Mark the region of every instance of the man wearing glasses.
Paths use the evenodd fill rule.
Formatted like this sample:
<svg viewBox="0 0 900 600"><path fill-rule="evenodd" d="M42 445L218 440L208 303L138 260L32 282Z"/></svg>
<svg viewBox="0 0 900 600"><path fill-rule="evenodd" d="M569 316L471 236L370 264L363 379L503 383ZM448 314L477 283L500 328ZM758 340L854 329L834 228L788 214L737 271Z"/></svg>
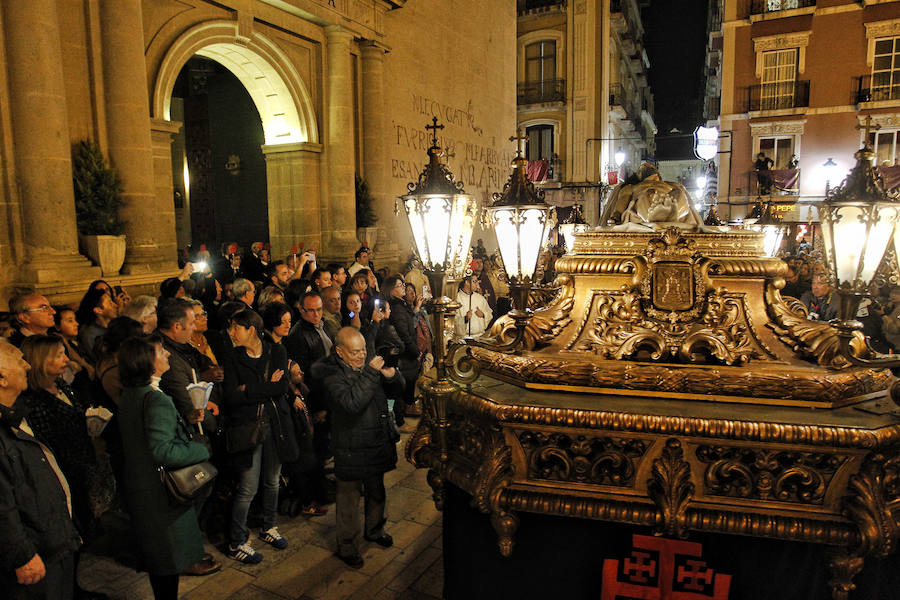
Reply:
<svg viewBox="0 0 900 600"><path fill-rule="evenodd" d="M9 338L9 342L18 348L25 338L36 334L45 335L54 325L54 316L56 312L45 297L37 294L27 294L14 297L10 300L10 312L15 315L17 329Z"/></svg>
<svg viewBox="0 0 900 600"><path fill-rule="evenodd" d="M394 469L397 461L396 443L400 437L389 415L384 385L403 386L403 377L395 367L386 367L381 356L367 356L367 344L362 335L354 327L345 327L338 332L333 354L313 364L311 375L323 382L332 414L332 444L337 482L336 497L336 520L337 556L352 568L361 568L364 562L360 552L359 496L365 497L363 538L384 548L392 546L393 538L384 532L386 493L384 485L384 473Z"/></svg>

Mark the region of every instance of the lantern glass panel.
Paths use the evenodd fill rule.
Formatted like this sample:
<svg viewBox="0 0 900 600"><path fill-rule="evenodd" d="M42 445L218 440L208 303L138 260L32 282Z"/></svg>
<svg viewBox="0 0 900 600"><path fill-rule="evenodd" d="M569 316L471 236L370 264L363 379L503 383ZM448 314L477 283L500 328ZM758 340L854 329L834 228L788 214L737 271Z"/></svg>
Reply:
<svg viewBox="0 0 900 600"><path fill-rule="evenodd" d="M546 211L538 208L528 208L521 211L521 223L519 229L519 242L521 257L519 277L533 277L541 249L544 245L545 229L547 222L547 216Z"/></svg>
<svg viewBox="0 0 900 600"><path fill-rule="evenodd" d="M894 231L898 213L897 207L891 205L879 204L871 207L870 217L871 221L865 252L859 278L868 286L874 278L877 269L885 253Z"/></svg>
<svg viewBox="0 0 900 600"><path fill-rule="evenodd" d="M515 208L501 208L492 210L493 216L494 228L503 263L508 277L518 277L519 272L518 235L517 212Z"/></svg>
<svg viewBox="0 0 900 600"><path fill-rule="evenodd" d="M823 218L822 225L827 256L833 261L832 267L838 283L852 283L856 278L860 257L863 251L865 240L866 228L861 207L853 205L834 206L828 215Z"/></svg>
<svg viewBox="0 0 900 600"><path fill-rule="evenodd" d="M413 198L408 197L404 199L404 204L418 253L420 259L425 266L430 266L432 262L425 233L423 215L417 200Z"/></svg>
<svg viewBox="0 0 900 600"><path fill-rule="evenodd" d="M765 254L770 257L774 257L780 248L785 230L782 227L774 225L765 225L762 230L764 235L763 243Z"/></svg>

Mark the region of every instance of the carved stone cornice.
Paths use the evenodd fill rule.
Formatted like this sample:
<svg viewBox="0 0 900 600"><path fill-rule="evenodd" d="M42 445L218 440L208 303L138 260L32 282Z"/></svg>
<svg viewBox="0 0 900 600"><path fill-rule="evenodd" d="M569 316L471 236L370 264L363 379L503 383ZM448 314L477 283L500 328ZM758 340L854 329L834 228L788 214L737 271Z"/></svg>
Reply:
<svg viewBox="0 0 900 600"><path fill-rule="evenodd" d="M754 50L756 54L756 76L761 79L763 70L763 53L768 51L789 49L794 48L798 48L798 72L801 74L805 72L805 59L806 51L812 31L808 31L792 32L753 38Z"/></svg>
<svg viewBox="0 0 900 600"><path fill-rule="evenodd" d="M803 135L807 119L800 120L757 122L752 121L749 123L751 130L751 135L755 138L763 136L780 135Z"/></svg>

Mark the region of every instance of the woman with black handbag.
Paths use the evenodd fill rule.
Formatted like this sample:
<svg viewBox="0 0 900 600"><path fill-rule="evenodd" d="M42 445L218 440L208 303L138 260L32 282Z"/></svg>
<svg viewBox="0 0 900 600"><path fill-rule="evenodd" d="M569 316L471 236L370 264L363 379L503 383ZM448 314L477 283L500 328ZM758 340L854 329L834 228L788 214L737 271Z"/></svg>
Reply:
<svg viewBox="0 0 900 600"><path fill-rule="evenodd" d="M192 503L175 505L170 498L160 477L159 467L175 469L202 462L209 458L209 450L202 444L192 440L189 428L176 409L171 398L159 389L160 376L169 369L168 353L163 347L160 338L151 337L129 338L122 343L117 355L119 375L122 385L118 415L124 451L125 471L125 498L145 561L156 600L177 599L179 574L202 559L209 562L210 572L222 567L205 554L196 512Z"/></svg>
<svg viewBox="0 0 900 600"><path fill-rule="evenodd" d="M298 450L291 415L287 356L283 346L263 340L264 325L261 317L253 310L243 310L233 316L228 332L234 347L224 359L224 410L227 420L225 431L226 448L237 473L238 488L233 501L229 531L228 556L242 563L257 564L263 559L263 555L252 548L246 523L250 505L257 492L261 478L263 487L260 539L279 550L287 547L288 542L278 531L276 521L281 464L297 459Z"/></svg>

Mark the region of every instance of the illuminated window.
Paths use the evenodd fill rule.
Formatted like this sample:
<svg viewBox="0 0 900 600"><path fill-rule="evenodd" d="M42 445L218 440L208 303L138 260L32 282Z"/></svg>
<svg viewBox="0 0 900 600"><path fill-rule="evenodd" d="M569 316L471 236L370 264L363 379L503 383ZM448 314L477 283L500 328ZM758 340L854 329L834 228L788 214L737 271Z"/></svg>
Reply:
<svg viewBox="0 0 900 600"><path fill-rule="evenodd" d="M884 129L870 133L869 141L873 148L875 153L875 166L892 166L896 164L898 159L897 150L897 146L898 130L882 130Z"/></svg>
<svg viewBox="0 0 900 600"><path fill-rule="evenodd" d="M553 154L553 125L536 125L526 128L526 135L528 139L526 145L526 158L530 161L545 159L549 160Z"/></svg>
<svg viewBox="0 0 900 600"><path fill-rule="evenodd" d="M798 49L792 47L791 49L767 51L763 53L762 86L760 96L760 109L768 110L794 107L797 82Z"/></svg>
<svg viewBox="0 0 900 600"><path fill-rule="evenodd" d="M872 101L900 99L900 37L894 37L875 40L872 74Z"/></svg>

